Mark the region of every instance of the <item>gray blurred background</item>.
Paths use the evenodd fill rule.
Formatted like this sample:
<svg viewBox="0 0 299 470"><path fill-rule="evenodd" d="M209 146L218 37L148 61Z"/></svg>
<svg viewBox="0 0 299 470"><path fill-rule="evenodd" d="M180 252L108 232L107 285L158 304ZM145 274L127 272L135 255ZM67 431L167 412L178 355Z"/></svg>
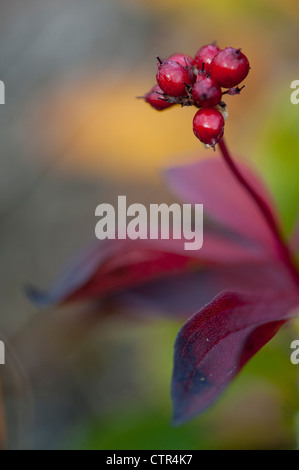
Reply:
<svg viewBox="0 0 299 470"><path fill-rule="evenodd" d="M166 202L171 198L160 177L160 169L169 164L186 161L202 151L192 133L192 110L187 109L157 114L135 98L147 91L154 82L156 53L163 57L175 52L194 54L200 46L215 39L222 45L242 46L251 60L253 72L246 82L246 93L230 104L231 119L227 131L237 153L248 156L254 151L258 158L265 147L264 129L267 129L269 112L278 94L287 100L290 81L296 78L298 67L296 2L229 2L118 0L3 0L1 6L0 29L0 78L6 85L6 104L0 107L0 137L1 159L0 186L0 234L1 246L0 286L1 309L0 332L7 345L7 364L0 369L5 399L9 447L41 449L72 448L288 448L294 446L295 439L293 399L281 385L273 386L273 379L261 377L259 361L237 384L214 411L179 430L170 427L171 407L169 393L173 343L179 324L161 319L135 321L120 316L110 318L101 313L90 315L86 306L41 310L32 305L26 297L24 286L29 283L45 288L55 279L69 258L86 244L94 240L95 208L101 202L115 202L119 194L126 194L131 202ZM283 335L263 356L263 361L282 351L287 354ZM284 382L292 381L294 372L291 368ZM291 400L285 412L286 395Z"/></svg>

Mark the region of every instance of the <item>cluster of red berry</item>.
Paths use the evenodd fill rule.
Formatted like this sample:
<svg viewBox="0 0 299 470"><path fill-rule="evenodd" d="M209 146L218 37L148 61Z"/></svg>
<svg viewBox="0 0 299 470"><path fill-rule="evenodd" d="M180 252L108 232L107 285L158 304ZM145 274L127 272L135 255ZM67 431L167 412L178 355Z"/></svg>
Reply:
<svg viewBox="0 0 299 470"><path fill-rule="evenodd" d="M250 68L248 59L240 50L230 47L220 50L216 44L209 44L200 48L193 59L190 55L178 54L173 54L166 60L161 60L158 56L158 71L156 77L157 83L143 98L155 109L160 111L177 104L184 106L195 106L200 109L195 115L193 122L193 130L196 137L206 145L214 147L223 136L226 114L226 106L222 99L223 94L236 95L242 90L238 86L246 77ZM222 92L222 88L228 89Z"/></svg>

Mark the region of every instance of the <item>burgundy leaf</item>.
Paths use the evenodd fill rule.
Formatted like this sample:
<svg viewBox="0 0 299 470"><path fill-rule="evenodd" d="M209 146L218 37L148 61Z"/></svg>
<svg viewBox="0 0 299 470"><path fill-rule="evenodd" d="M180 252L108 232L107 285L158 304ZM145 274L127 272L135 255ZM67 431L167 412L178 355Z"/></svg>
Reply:
<svg viewBox="0 0 299 470"><path fill-rule="evenodd" d="M27 289L30 297L38 304L42 305L69 300L75 300L98 296L135 284L154 277L158 277L167 272L174 272L185 268L195 261L181 254L142 249L137 250L138 243L127 240L113 240L106 243L98 243L77 259L50 290L46 292L41 292L31 287Z"/></svg>
<svg viewBox="0 0 299 470"><path fill-rule="evenodd" d="M204 213L214 219L240 234L246 237L251 238L261 243L268 252L275 253L275 247L272 236L264 219L261 215L255 204L244 189L231 173L222 158L218 157L211 157L207 159L199 161L193 164L179 167L171 168L166 171L166 179L171 188L178 197L185 202L192 203L202 203L204 207ZM242 163L238 163L239 168L248 181L267 202L275 217L277 217L273 202L268 192L257 176Z"/></svg>
<svg viewBox="0 0 299 470"><path fill-rule="evenodd" d="M132 313L136 312L138 316L143 315L163 315L181 318L188 318L209 302L220 292L227 290L243 290L261 293L272 289L277 291L290 289L293 285L292 280L283 267L268 263L250 263L239 265L229 265L208 267L208 266L186 271L182 271L173 275L149 281L145 284L134 286L117 294L113 293L113 298L108 299L108 304L117 305L127 309Z"/></svg>
<svg viewBox="0 0 299 470"><path fill-rule="evenodd" d="M29 295L34 302L40 305L46 305L67 300L76 300L110 294L131 286L137 286L152 279L159 278L192 269L196 266L249 263L261 262L266 257L264 251L253 242L237 237L232 238L227 235L214 233L207 231L204 235L203 247L196 251L184 251L184 240L108 240L95 243L75 260L56 283L45 293L31 287L27 289Z"/></svg>
<svg viewBox="0 0 299 470"><path fill-rule="evenodd" d="M296 314L294 308L299 305L299 297L295 290L276 293L274 291L262 294L256 294L232 292L223 292L197 313L183 326L176 340L172 389L172 394L174 405L174 422L179 424L191 418L209 406L223 391L249 359L265 344L272 338L283 323Z"/></svg>

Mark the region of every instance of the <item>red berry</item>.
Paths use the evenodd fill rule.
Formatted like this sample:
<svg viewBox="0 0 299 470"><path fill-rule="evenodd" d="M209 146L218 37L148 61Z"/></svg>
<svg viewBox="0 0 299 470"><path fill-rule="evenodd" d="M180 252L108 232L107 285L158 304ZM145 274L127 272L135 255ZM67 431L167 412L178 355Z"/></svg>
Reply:
<svg viewBox="0 0 299 470"><path fill-rule="evenodd" d="M189 75L192 83L196 82L196 76L193 71L194 60L191 56L182 54L173 54L166 60L170 61L174 61L178 63L188 70Z"/></svg>
<svg viewBox="0 0 299 470"><path fill-rule="evenodd" d="M237 86L241 82L243 81L248 74L250 66L247 57L242 53L240 49L236 49L231 47L227 47L219 52L215 57L212 62L211 67L211 77L219 83L219 85L225 88L229 88Z"/></svg>
<svg viewBox="0 0 299 470"><path fill-rule="evenodd" d="M192 93L192 97L194 101L198 106L203 107L212 107L217 105L220 103L222 96L222 92L220 87L216 81L211 78L206 77L196 82L193 88Z"/></svg>
<svg viewBox="0 0 299 470"><path fill-rule="evenodd" d="M163 91L168 95L173 97L177 97L186 96L186 86L191 85L192 81L189 74L187 69L180 64L174 61L164 61L158 65L158 71L156 76L158 84Z"/></svg>
<svg viewBox="0 0 299 470"><path fill-rule="evenodd" d="M224 130L224 118L220 112L213 108L203 108L195 114L193 121L193 131L196 137L202 142L206 144L211 146L215 146L218 141L222 138Z"/></svg>
<svg viewBox="0 0 299 470"><path fill-rule="evenodd" d="M220 50L215 44L210 44L204 46L199 49L195 56L195 64L197 67L199 71L205 70L204 71L208 74L210 71L211 63L214 58L216 55Z"/></svg>
<svg viewBox="0 0 299 470"><path fill-rule="evenodd" d="M145 101L150 104L153 108L159 111L163 110L172 106L174 104L168 102L164 99L163 98L163 92L159 86L160 85L156 85L152 87L152 88L144 97Z"/></svg>
<svg viewBox="0 0 299 470"><path fill-rule="evenodd" d="M204 79L205 77L206 79L206 75L201 73L198 73L197 77L196 78L196 82L198 82Z"/></svg>
<svg viewBox="0 0 299 470"><path fill-rule="evenodd" d="M191 66L191 68L194 64L194 60L191 56L177 53L172 55L166 60L170 61L174 61L180 64L185 67L186 66Z"/></svg>

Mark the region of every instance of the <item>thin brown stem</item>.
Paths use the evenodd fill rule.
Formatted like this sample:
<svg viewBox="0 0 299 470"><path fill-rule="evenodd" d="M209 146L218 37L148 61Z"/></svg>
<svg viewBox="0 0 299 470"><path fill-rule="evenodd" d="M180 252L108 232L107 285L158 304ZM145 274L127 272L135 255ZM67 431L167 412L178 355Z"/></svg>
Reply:
<svg viewBox="0 0 299 470"><path fill-rule="evenodd" d="M224 160L235 177L247 192L255 203L261 213L271 232L275 241L280 258L284 263L297 286L299 287L299 273L293 261L288 245L283 239L278 223L275 219L271 210L267 202L250 184L245 178L233 160L223 139L220 139L219 146Z"/></svg>

